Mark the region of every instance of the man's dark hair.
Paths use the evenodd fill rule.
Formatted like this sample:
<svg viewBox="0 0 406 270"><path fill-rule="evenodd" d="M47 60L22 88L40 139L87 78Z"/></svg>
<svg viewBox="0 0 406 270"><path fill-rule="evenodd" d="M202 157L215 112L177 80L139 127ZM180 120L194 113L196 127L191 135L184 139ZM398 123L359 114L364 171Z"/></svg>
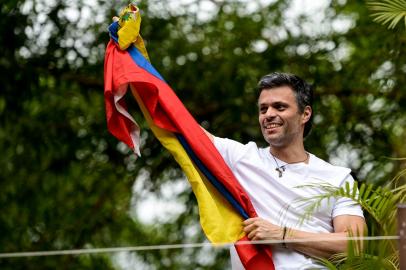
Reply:
<svg viewBox="0 0 406 270"><path fill-rule="evenodd" d="M312 109L313 99L313 87L305 81L299 77L292 74L275 72L270 74L263 76L258 83L257 87L258 89L258 97L264 89L270 89L285 86L287 86L291 88L295 94L296 100L300 113L303 113L306 106L310 106ZM313 112L308 122L306 122L304 129L303 137L306 137L309 133L312 127Z"/></svg>

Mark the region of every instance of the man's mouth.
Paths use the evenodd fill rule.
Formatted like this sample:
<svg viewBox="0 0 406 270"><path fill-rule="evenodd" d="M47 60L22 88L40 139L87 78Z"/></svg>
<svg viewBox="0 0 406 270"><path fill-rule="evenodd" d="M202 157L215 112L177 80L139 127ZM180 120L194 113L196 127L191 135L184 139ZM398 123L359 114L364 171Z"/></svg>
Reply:
<svg viewBox="0 0 406 270"><path fill-rule="evenodd" d="M267 123L266 125L265 123L265 128L267 129L271 129L276 128L282 126L282 123Z"/></svg>

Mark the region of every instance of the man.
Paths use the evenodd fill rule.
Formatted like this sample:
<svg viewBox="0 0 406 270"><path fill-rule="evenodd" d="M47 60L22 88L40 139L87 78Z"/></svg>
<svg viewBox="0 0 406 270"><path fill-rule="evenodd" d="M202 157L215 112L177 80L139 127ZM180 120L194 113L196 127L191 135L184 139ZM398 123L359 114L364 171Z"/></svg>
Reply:
<svg viewBox="0 0 406 270"><path fill-rule="evenodd" d="M259 217L245 220L243 226L250 240L270 240L311 239L313 240L272 246L275 269L316 269L321 267L314 258L319 257L327 258L336 253L346 251L347 241L340 240L330 241L350 235L363 235L363 231L366 226L361 208L350 199L342 198L324 200L309 218L303 218L306 210L303 201L308 201L316 195L321 195L316 185L326 183L339 187L349 182L351 187L354 180L350 175L350 169L331 165L306 151L304 147L304 138L311 130L313 88L296 75L281 73L273 73L263 77L258 84L259 96L258 100L259 114L259 122L262 133L269 147L260 149L253 141L245 145L235 141L216 137L207 133L239 181L250 197ZM231 249L232 269L244 269L234 248Z"/></svg>

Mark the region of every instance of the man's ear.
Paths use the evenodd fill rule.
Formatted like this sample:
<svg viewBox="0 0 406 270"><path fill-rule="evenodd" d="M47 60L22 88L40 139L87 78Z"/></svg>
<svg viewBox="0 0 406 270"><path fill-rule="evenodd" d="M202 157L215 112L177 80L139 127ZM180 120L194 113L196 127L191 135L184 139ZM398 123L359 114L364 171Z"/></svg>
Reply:
<svg viewBox="0 0 406 270"><path fill-rule="evenodd" d="M304 111L302 115L303 124L304 124L310 120L312 113L312 108L310 106L306 106L304 109Z"/></svg>

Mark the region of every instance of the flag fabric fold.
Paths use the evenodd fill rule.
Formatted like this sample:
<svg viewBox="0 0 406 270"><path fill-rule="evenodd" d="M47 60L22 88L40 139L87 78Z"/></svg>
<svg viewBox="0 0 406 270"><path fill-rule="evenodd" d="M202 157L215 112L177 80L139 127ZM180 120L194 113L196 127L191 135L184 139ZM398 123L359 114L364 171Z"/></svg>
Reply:
<svg viewBox="0 0 406 270"><path fill-rule="evenodd" d="M111 133L139 154L139 127L127 110L123 97L129 88L136 100L147 122L155 136L172 155L185 173L191 185L198 202L200 219L203 230L210 241L214 243L222 243L244 241L248 240L242 229L242 221L247 218L258 216L248 196L224 161L212 142L184 106L173 91L150 63L144 44L139 34L141 20L138 8L130 4L120 15L120 21L113 23L109 28L111 39L106 49L104 70L106 115L108 128ZM272 257L270 248L266 246L236 245L236 249L243 264L246 269L273 269ZM121 39L130 44L119 43ZM126 34L131 31L131 35Z"/></svg>

